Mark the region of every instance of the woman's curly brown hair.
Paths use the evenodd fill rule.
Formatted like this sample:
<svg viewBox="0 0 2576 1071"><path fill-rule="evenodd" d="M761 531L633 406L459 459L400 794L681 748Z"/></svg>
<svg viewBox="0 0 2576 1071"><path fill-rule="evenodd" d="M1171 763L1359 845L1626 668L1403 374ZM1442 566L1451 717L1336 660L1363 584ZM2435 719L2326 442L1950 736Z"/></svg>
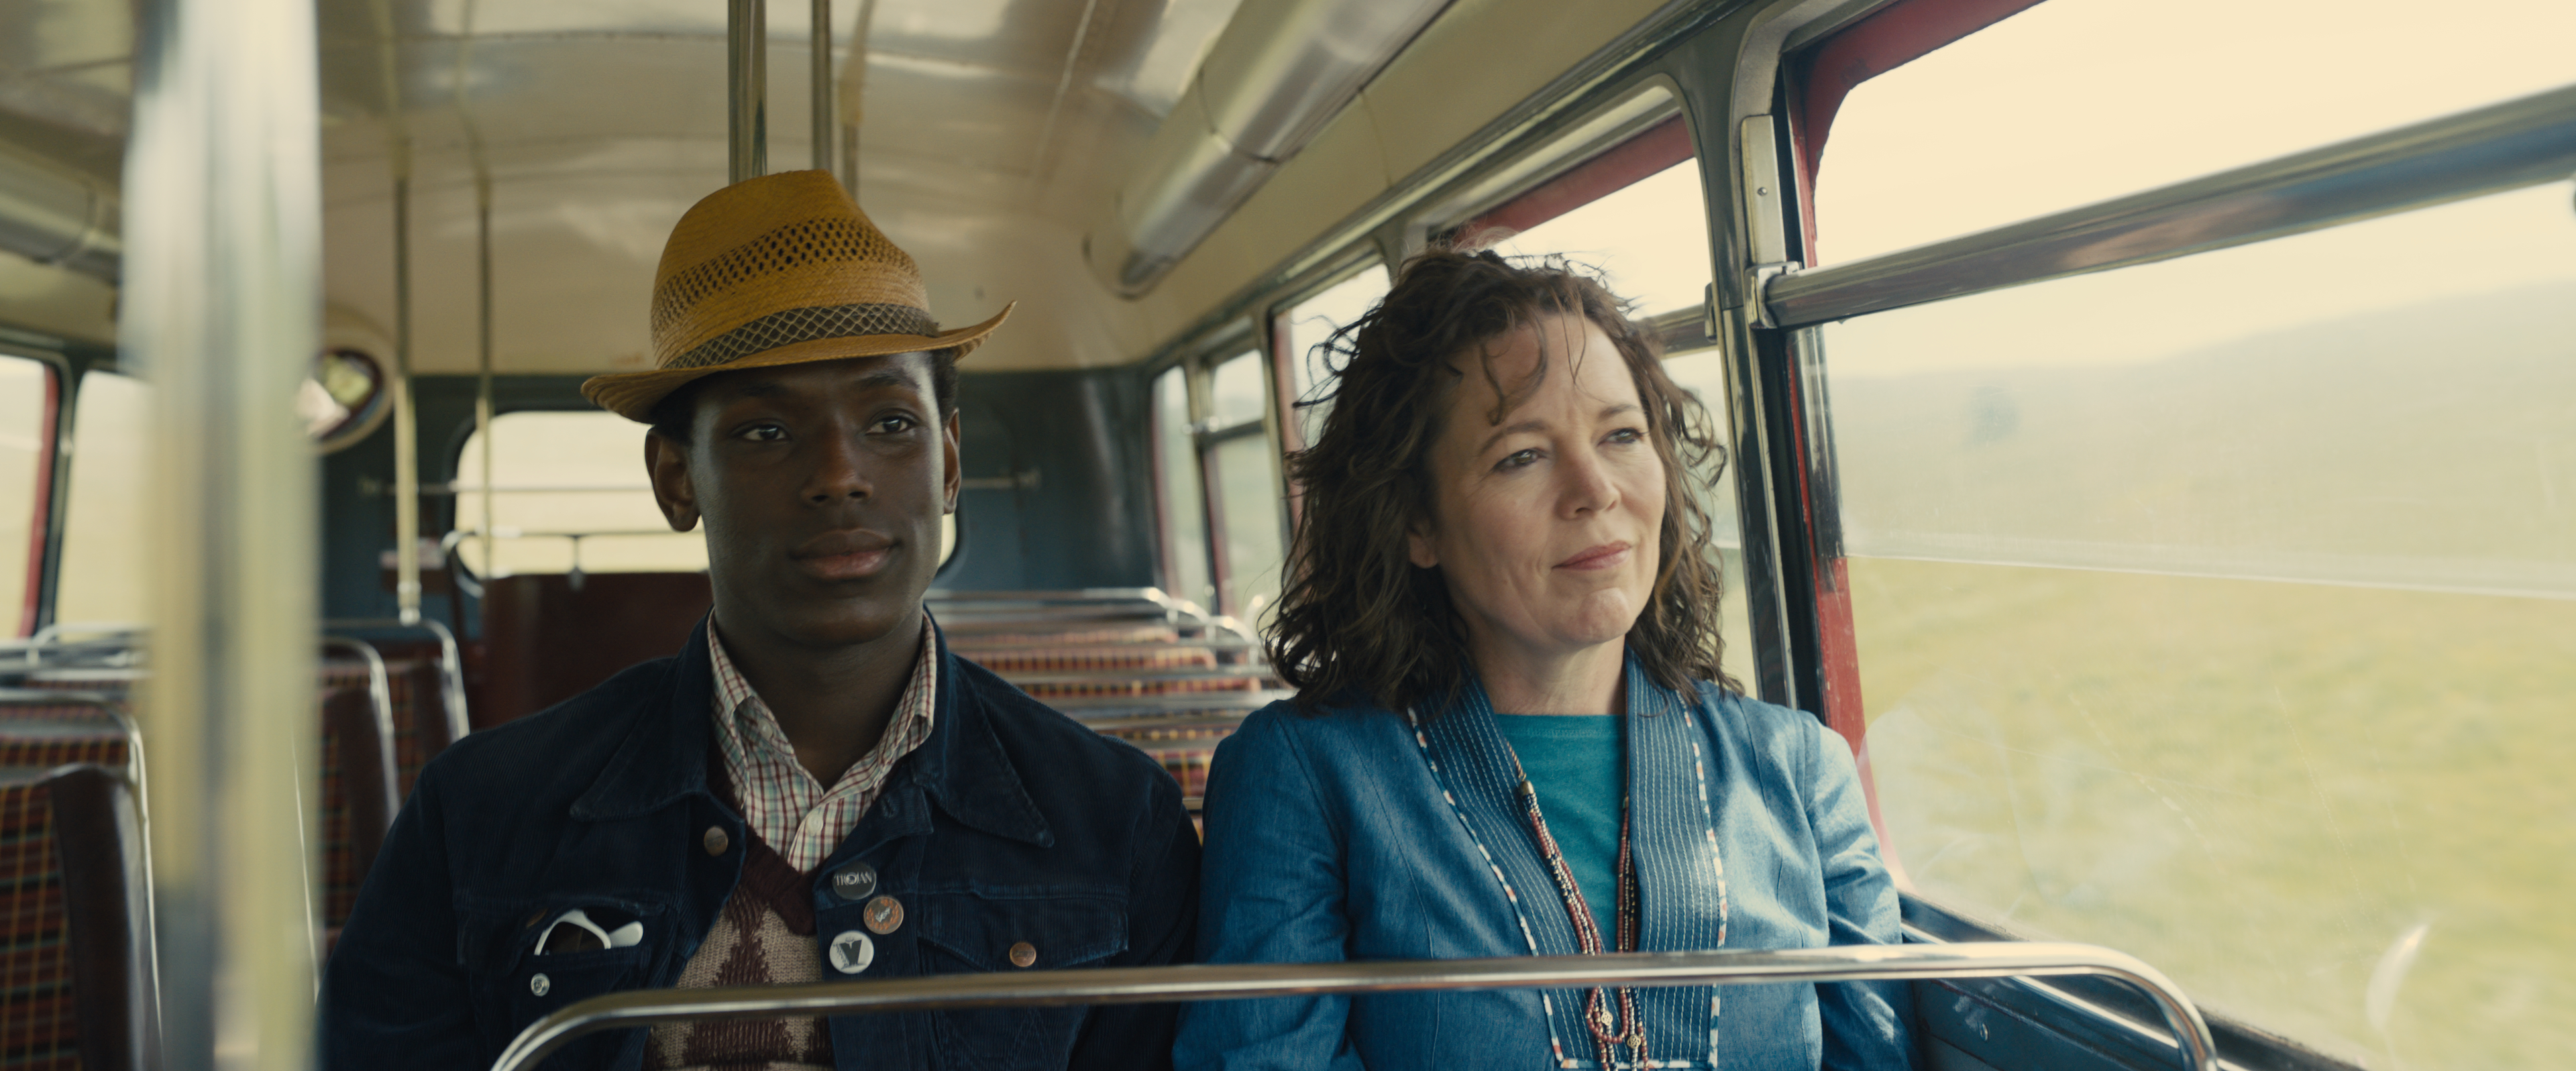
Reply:
<svg viewBox="0 0 2576 1071"><path fill-rule="evenodd" d="M1299 405L1331 404L1314 444L1288 457L1287 471L1302 487L1303 503L1283 571L1287 582L1268 632L1268 656L1306 714L1362 699L1397 712L1444 700L1474 675L1466 631L1439 572L1409 562L1407 537L1434 501L1427 459L1466 359L1475 353L1502 403L1487 419L1498 425L1547 375L1547 353L1525 381L1509 388L1494 377L1492 341L1553 314L1578 313L1599 327L1613 343L1639 391L1651 440L1665 470L1666 500L1652 597L1625 639L1656 684L1687 693L1698 679L1742 691L1722 670L1719 622L1722 583L1701 481L1716 474L1725 457L1704 406L1665 374L1657 343L1625 315L1624 306L1599 281L1560 258L1515 264L1493 253L1435 249L1406 262L1382 303L1322 344L1335 371L1330 393Z"/></svg>

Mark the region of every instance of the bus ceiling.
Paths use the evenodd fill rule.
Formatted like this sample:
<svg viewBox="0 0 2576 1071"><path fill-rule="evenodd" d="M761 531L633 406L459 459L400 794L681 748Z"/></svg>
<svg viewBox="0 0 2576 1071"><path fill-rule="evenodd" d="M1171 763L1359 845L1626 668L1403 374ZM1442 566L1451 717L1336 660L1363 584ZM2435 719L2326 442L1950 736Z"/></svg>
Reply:
<svg viewBox="0 0 2576 1071"><path fill-rule="evenodd" d="M819 127L838 143L826 152L883 229L921 256L935 307L964 314L1021 300L1012 328L976 355L975 372L1122 365L1162 353L1204 317L1240 299L1408 183L1456 164L1445 154L1629 33L1692 5L1618 0L1573 8L1532 0L1460 6L1441 0L1187 0L1034 5L836 0L827 51L834 84L815 94L805 59L814 39L801 5L776 5L763 121L771 167L811 166ZM566 3L431 3L424 0L317 0L326 299L360 321L393 327L396 268L387 252L399 175L407 174L417 374L471 374L480 364L477 219L488 199L495 370L503 374L587 374L641 365L648 351L634 296L649 287L661 235L685 206L728 177L727 4L635 9ZM0 80L15 88L1 102L0 245L75 286L85 326L29 323L62 337L107 338L102 285L113 285L119 246L116 200L132 107L133 14L122 5L50 0L0 13ZM1260 191L1258 220L1236 211ZM838 121L816 124L819 97Z"/></svg>

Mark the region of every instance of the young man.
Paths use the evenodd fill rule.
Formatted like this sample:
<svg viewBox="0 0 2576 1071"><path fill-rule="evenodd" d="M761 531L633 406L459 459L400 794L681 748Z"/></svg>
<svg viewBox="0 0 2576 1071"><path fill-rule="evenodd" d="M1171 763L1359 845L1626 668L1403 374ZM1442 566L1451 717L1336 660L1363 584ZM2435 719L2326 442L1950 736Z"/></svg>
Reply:
<svg viewBox="0 0 2576 1071"><path fill-rule="evenodd" d="M725 986L1186 961L1195 924L1198 846L1173 779L1134 748L1095 735L947 651L922 604L959 486L955 363L1009 314L943 334L930 318L918 272L824 172L795 172L741 182L700 201L677 225L658 269L651 317L658 369L590 379L585 396L651 426L644 452L658 502L675 530L705 524L715 609L678 655L637 666L557 708L463 740L427 767L374 866L325 974L325 1057L334 1068L480 1068L536 1019L579 1000L622 989ZM1169 1064L1171 1007L1001 1009L666 1026L593 1035L549 1062L548 1068L1124 1068Z"/></svg>

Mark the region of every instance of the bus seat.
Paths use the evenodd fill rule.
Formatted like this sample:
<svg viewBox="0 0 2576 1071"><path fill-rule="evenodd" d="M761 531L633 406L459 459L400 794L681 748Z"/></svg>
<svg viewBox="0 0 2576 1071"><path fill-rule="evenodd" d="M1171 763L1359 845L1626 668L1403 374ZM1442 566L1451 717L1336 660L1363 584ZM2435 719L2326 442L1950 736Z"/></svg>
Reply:
<svg viewBox="0 0 2576 1071"><path fill-rule="evenodd" d="M370 642L385 659L389 689L395 799L407 798L421 768L453 741L445 704L443 672L434 652L406 651L402 645ZM320 684L325 688L367 688L368 667L358 662L340 661L324 663Z"/></svg>
<svg viewBox="0 0 2576 1071"><path fill-rule="evenodd" d="M471 705L475 729L487 728L532 713L585 691L632 664L677 653L713 602L707 575L692 573L598 573L585 575L577 587L563 574L527 574L490 579L484 585L481 686Z"/></svg>
<svg viewBox="0 0 2576 1071"><path fill-rule="evenodd" d="M1287 694L1245 638L1151 600L1116 592L1030 592L950 597L951 618L943 621L953 650L1104 735L1128 741L1164 767L1178 783L1195 823L1215 747L1253 710ZM1116 620L1140 615L1157 620L1137 622Z"/></svg>
<svg viewBox="0 0 2576 1071"><path fill-rule="evenodd" d="M141 1064L149 973L143 970L139 851L133 796L121 774L84 763L48 770L20 767L0 770L0 860L8 879L0 885L5 946L0 965L11 983L0 991L0 1029L12 1067L123 1071Z"/></svg>
<svg viewBox="0 0 2576 1071"><path fill-rule="evenodd" d="M63 902L80 1065L86 1071L121 1071L154 1063L149 1058L152 1000L147 911L143 910L145 884L138 804L131 782L112 767L80 764L56 769L46 778Z"/></svg>
<svg viewBox="0 0 2576 1071"><path fill-rule="evenodd" d="M320 793L322 923L326 930L336 930L348 915L398 807L391 747L371 696L363 685L327 689L320 704L322 727Z"/></svg>

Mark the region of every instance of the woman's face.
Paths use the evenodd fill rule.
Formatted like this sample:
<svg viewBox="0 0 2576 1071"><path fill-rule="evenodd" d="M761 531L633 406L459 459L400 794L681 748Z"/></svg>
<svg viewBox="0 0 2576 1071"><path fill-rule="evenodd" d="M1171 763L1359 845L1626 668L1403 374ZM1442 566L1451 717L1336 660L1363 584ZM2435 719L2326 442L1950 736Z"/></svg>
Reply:
<svg viewBox="0 0 2576 1071"><path fill-rule="evenodd" d="M1557 315L1494 342L1493 377L1485 375L1474 352L1455 363L1464 375L1448 401L1440 434L1428 453L1433 487L1432 515L1411 534L1409 552L1415 566L1439 568L1479 656L1561 656L1622 638L1645 606L1654 581L1665 500L1664 468L1654 448L1636 387L1618 351L1598 326L1578 315ZM1496 422L1497 382L1527 394ZM1544 342L1549 359L1545 379L1531 391L1525 386Z"/></svg>

